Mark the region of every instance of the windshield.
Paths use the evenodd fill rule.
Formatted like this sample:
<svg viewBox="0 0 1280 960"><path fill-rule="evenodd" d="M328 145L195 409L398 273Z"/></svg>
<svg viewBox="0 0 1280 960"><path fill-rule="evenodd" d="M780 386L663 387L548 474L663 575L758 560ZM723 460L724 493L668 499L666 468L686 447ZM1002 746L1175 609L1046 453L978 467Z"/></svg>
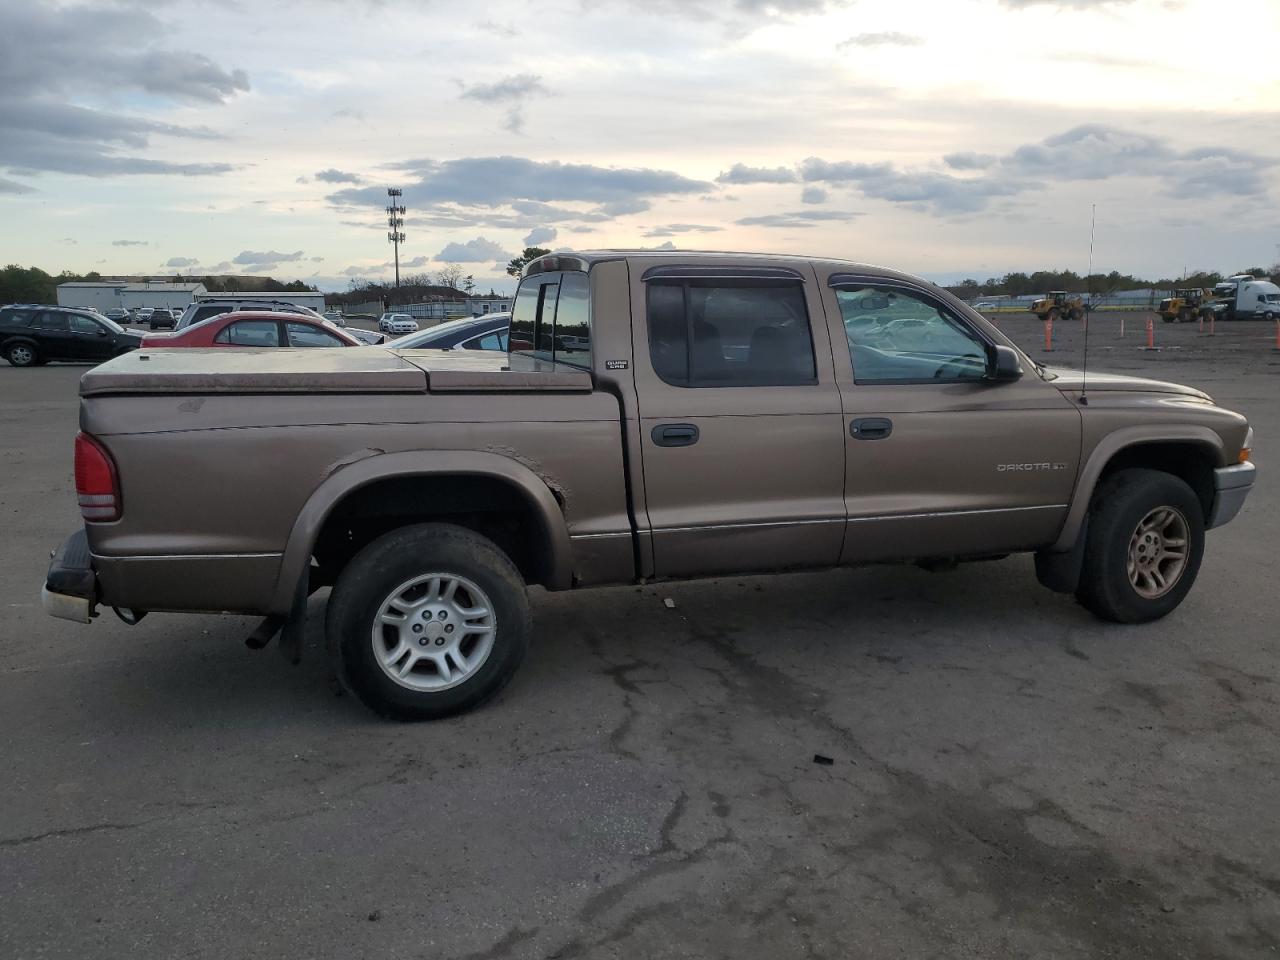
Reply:
<svg viewBox="0 0 1280 960"><path fill-rule="evenodd" d="M97 318L98 322L104 325L114 333L121 333L125 332L123 327L109 317L99 315Z"/></svg>

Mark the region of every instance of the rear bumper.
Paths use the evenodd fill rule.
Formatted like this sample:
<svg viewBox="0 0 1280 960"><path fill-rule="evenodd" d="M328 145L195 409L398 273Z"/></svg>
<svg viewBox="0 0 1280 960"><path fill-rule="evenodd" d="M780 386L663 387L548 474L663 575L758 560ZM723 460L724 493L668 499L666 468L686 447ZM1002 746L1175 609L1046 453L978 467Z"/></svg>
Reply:
<svg viewBox="0 0 1280 960"><path fill-rule="evenodd" d="M1214 470L1215 491L1213 505L1206 523L1206 530L1218 527L1232 520L1241 509L1254 482L1256 471L1254 464L1246 462Z"/></svg>
<svg viewBox="0 0 1280 960"><path fill-rule="evenodd" d="M41 596L42 606L49 615L82 623L89 623L94 615L98 592L97 576L93 568L85 531L80 529L65 540L52 557Z"/></svg>

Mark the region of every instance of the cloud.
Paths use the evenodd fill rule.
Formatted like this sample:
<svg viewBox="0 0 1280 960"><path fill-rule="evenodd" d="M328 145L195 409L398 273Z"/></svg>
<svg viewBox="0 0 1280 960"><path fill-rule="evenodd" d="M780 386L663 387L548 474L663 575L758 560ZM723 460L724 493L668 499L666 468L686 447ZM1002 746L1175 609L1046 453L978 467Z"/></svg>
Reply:
<svg viewBox="0 0 1280 960"><path fill-rule="evenodd" d="M1091 9L1098 9L1110 6L1118 6L1130 4L1134 0L1000 0L1004 5L1013 9L1024 9L1039 6L1047 6L1068 9L1084 10Z"/></svg>
<svg viewBox="0 0 1280 960"><path fill-rule="evenodd" d="M350 277L378 275L384 273L387 269L385 265L369 266L353 265L345 268L341 271L342 275Z"/></svg>
<svg viewBox="0 0 1280 960"><path fill-rule="evenodd" d="M200 52L170 50L158 44L168 31L161 19L136 6L59 6L29 3L0 4L0 87L7 95L70 93L80 90L93 91L138 89L167 98L219 103L250 88L244 69L225 69ZM43 68L57 63L57 69Z"/></svg>
<svg viewBox="0 0 1280 960"><path fill-rule="evenodd" d="M963 151L943 155L943 162L952 169L964 171L986 169L995 163L997 159L994 155L978 153L971 151Z"/></svg>
<svg viewBox="0 0 1280 960"><path fill-rule="evenodd" d="M306 184L310 182L309 178L305 176L298 176L295 180L295 184Z"/></svg>
<svg viewBox="0 0 1280 960"><path fill-rule="evenodd" d="M741 184L776 183L793 183L798 179L794 170L788 167L763 168L747 166L741 163L735 163L728 171L722 172L717 176L716 181L720 183Z"/></svg>
<svg viewBox="0 0 1280 960"><path fill-rule="evenodd" d="M283 253L275 251L258 251L244 250L232 259L232 263L239 265L246 265L269 264L273 265L285 262L296 262L303 258L304 252L300 250L290 253Z"/></svg>
<svg viewBox="0 0 1280 960"><path fill-rule="evenodd" d="M632 213L643 212L654 198L706 193L713 185L671 171L645 168L620 168L502 156L438 161L419 159L393 165L396 169L408 172L414 179L403 187L405 204L409 209L408 225L456 229L505 229L526 230L551 223L603 222ZM359 208L382 210L386 195L380 187L347 187L328 196L328 201L344 212ZM564 204L582 205L578 209Z"/></svg>
<svg viewBox="0 0 1280 960"><path fill-rule="evenodd" d="M149 242L141 240L120 239L111 241L112 246L119 247L147 246Z"/></svg>
<svg viewBox="0 0 1280 960"><path fill-rule="evenodd" d="M540 76L533 74L519 74L506 77L492 83L465 86L462 98L475 100L486 103L502 103L526 98L535 95L545 95L549 92L542 82Z"/></svg>
<svg viewBox="0 0 1280 960"><path fill-rule="evenodd" d="M358 108L346 107L332 111L331 116L336 118L353 119L364 122L367 118L366 112Z"/></svg>
<svg viewBox="0 0 1280 960"><path fill-rule="evenodd" d="M314 175L314 179L320 181L330 183L346 183L359 184L364 182L363 178L356 174L339 170L334 168L330 168L325 170L317 171Z"/></svg>
<svg viewBox="0 0 1280 960"><path fill-rule="evenodd" d="M1225 147L1203 147L1185 151L1177 151L1162 138L1147 134L1131 132L1100 124L1088 124L1046 138L1039 143L1021 146L999 160L1002 167L1023 175L1059 180L1098 180L1121 176L1148 176L1162 180L1169 194L1179 197L1193 197L1201 194L1216 195L1256 196L1267 192L1263 172L1277 164L1277 160Z"/></svg>
<svg viewBox="0 0 1280 960"><path fill-rule="evenodd" d="M35 192L34 188L22 183L4 178L0 178L0 195L16 195L27 194Z"/></svg>
<svg viewBox="0 0 1280 960"><path fill-rule="evenodd" d="M821 204L826 202L829 196L828 191L823 188L816 186L806 186L802 191L801 199L803 203L810 204Z"/></svg>
<svg viewBox="0 0 1280 960"><path fill-rule="evenodd" d="M810 228L823 221L850 221L861 214L857 212L823 211L797 211L785 213L751 216L734 221L739 226L761 226L783 228Z"/></svg>
<svg viewBox="0 0 1280 960"><path fill-rule="evenodd" d="M504 126L511 132L520 133L523 127L522 108L531 97L549 95L550 91L543 84L539 75L531 74L519 74L502 78L492 83L485 83L463 86L462 99L471 99L488 104L504 104L508 105Z"/></svg>
<svg viewBox="0 0 1280 960"><path fill-rule="evenodd" d="M415 268L425 267L431 262L429 257L421 255L409 260L401 264L402 267Z"/></svg>
<svg viewBox="0 0 1280 960"><path fill-rule="evenodd" d="M203 54L173 50L162 45L168 28L152 14L135 6L55 6L51 4L0 4L0 167L23 176L51 172L96 176L151 174L208 175L229 172L234 166L219 162L175 163L162 158L163 149L151 141L157 136L216 139L211 131L109 112L76 104L79 99L125 103L139 92L171 100L217 105L250 87L244 70L225 69Z"/></svg>
<svg viewBox="0 0 1280 960"><path fill-rule="evenodd" d="M523 239L522 242L525 247L534 246L553 241L558 237L558 231L555 227L534 227Z"/></svg>
<svg viewBox="0 0 1280 960"><path fill-rule="evenodd" d="M687 233L702 233L717 232L725 229L721 226L692 224L676 223L652 228L644 233L645 238L656 238L674 236Z"/></svg>
<svg viewBox="0 0 1280 960"><path fill-rule="evenodd" d="M229 261L223 261L205 269L207 274L218 274L232 272L234 271L234 265Z"/></svg>
<svg viewBox="0 0 1280 960"><path fill-rule="evenodd" d="M164 265L165 267L180 268L196 266L199 262L198 258L184 257L172 257L167 260Z"/></svg>
<svg viewBox="0 0 1280 960"><path fill-rule="evenodd" d="M74 238L70 237L59 238L58 242L63 244L70 245L78 245L78 241Z"/></svg>
<svg viewBox="0 0 1280 960"><path fill-rule="evenodd" d="M868 32L855 35L850 37L836 45L836 50L842 50L854 47L869 48L888 46L896 46L900 47L919 46L924 43L924 39L916 35L893 31L885 32Z"/></svg>
<svg viewBox="0 0 1280 960"><path fill-rule="evenodd" d="M492 260L510 259L513 255L505 250L498 244L481 237L478 237L465 243L451 242L433 258L437 261L452 263L471 263Z"/></svg>
<svg viewBox="0 0 1280 960"><path fill-rule="evenodd" d="M325 261L325 257L316 255L318 256L312 256L308 258L311 262L315 262L317 263Z"/></svg>

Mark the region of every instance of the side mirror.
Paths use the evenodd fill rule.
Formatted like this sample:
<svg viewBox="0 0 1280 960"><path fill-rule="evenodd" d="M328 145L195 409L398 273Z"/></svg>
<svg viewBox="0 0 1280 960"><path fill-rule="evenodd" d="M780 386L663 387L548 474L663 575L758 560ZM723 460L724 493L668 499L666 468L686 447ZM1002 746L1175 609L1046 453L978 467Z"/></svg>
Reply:
<svg viewBox="0 0 1280 960"><path fill-rule="evenodd" d="M1023 371L1018 353L1010 347L1002 345L995 345L988 362L987 379L996 382L1010 382L1021 378Z"/></svg>

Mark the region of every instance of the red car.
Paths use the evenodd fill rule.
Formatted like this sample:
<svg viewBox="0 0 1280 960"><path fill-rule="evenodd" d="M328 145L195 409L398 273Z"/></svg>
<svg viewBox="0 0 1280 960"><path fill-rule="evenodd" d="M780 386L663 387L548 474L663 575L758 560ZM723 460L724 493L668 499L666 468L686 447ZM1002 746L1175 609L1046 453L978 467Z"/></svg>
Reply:
<svg viewBox="0 0 1280 960"><path fill-rule="evenodd" d="M354 347L365 345L362 341L340 329L304 315L281 312L255 311L238 311L215 316L172 333L149 333L143 336L141 348L202 347Z"/></svg>

